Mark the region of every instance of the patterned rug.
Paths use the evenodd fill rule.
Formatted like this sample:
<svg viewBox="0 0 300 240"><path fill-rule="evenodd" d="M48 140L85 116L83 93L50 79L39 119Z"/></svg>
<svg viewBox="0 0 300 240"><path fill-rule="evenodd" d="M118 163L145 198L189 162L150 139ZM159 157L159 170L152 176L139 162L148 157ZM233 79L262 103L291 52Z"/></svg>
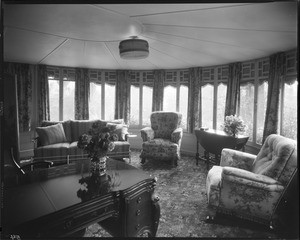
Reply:
<svg viewBox="0 0 300 240"><path fill-rule="evenodd" d="M139 150L132 150L131 165L148 173L158 178L157 185L155 191L160 198L159 202L161 209L161 215L156 237L186 237L209 238L244 238L267 239L290 238L287 233L271 231L268 227L227 216L219 216L219 220L214 223L206 223L207 209L207 199L205 187L207 172L205 163L200 161L198 167L194 157L186 156L182 156L178 163L178 168L171 168L171 162L167 161L162 161L148 160L145 164L140 165ZM97 224L93 224L87 228L84 237L112 237L106 231Z"/></svg>

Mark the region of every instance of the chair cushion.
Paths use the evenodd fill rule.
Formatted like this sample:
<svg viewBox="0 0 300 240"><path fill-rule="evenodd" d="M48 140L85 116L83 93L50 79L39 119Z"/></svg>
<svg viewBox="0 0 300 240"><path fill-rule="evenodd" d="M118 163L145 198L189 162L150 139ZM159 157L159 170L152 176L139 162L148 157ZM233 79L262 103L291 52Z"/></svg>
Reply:
<svg viewBox="0 0 300 240"><path fill-rule="evenodd" d="M284 182L291 177L286 175L285 179L281 179L283 172L288 172L290 170L286 168L295 169L297 160L296 161L296 157L292 157L295 151L296 147L296 143L292 140L279 135L272 134L268 136L256 158L253 164L253 168L252 172L270 177L283 183ZM291 173L287 175L291 175Z"/></svg>
<svg viewBox="0 0 300 240"><path fill-rule="evenodd" d="M41 145L42 146L50 145L51 144L67 142L67 141L64 130L61 122L57 124L45 127L37 127L36 130L37 134L38 134Z"/></svg>
<svg viewBox="0 0 300 240"><path fill-rule="evenodd" d="M154 131L155 138L158 138L171 139L171 135L173 131L181 125L182 114L181 113L173 112L163 112L157 111L159 112L154 112L152 113L150 118L151 122L151 126Z"/></svg>
<svg viewBox="0 0 300 240"><path fill-rule="evenodd" d="M174 143L169 140L160 138L156 138L148 142L143 142L142 147L143 150L142 155L145 157L165 158L169 158L178 157L179 155L179 148L178 144Z"/></svg>

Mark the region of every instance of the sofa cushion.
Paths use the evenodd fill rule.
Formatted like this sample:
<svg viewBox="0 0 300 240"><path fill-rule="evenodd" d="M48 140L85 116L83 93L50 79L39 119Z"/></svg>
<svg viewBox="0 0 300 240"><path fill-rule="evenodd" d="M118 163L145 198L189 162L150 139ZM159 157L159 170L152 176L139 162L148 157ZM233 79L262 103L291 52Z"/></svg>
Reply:
<svg viewBox="0 0 300 240"><path fill-rule="evenodd" d="M128 129L127 125L121 124L109 123L108 122L106 126L110 129L110 133L112 134L116 134L118 136L118 140L120 141L124 141L126 140L125 137L126 139L126 134L128 134Z"/></svg>
<svg viewBox="0 0 300 240"><path fill-rule="evenodd" d="M66 142L64 143L58 143L40 147L34 149L34 161L45 160L49 160L55 162L62 162L62 161L66 162L68 154L69 146L70 144Z"/></svg>
<svg viewBox="0 0 300 240"><path fill-rule="evenodd" d="M84 152L84 150L78 148L77 145L78 141L74 141L76 142L72 142L69 147L69 154L71 159L75 156L82 156L86 158L87 158L87 153Z"/></svg>
<svg viewBox="0 0 300 240"><path fill-rule="evenodd" d="M71 120L61 121L48 121L44 120L43 122L42 120L41 127L44 127L54 125L60 123L62 123L64 130L67 141L70 142L72 141L71 123Z"/></svg>
<svg viewBox="0 0 300 240"><path fill-rule="evenodd" d="M36 130L37 134L38 134L41 145L42 146L50 145L51 144L67 142L67 141L63 127L62 123L59 123L57 124L45 127L37 127Z"/></svg>
<svg viewBox="0 0 300 240"><path fill-rule="evenodd" d="M82 134L87 133L88 133L94 123L99 122L101 125L102 123L102 121L100 120L71 120L72 139L71 143L72 142L78 141L79 138ZM105 123L104 122L103 127L105 127Z"/></svg>

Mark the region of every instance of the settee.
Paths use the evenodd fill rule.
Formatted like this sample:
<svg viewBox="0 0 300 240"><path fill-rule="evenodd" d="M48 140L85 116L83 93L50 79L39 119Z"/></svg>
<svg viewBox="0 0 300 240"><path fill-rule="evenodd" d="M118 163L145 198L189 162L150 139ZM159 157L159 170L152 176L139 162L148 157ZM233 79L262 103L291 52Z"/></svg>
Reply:
<svg viewBox="0 0 300 240"><path fill-rule="evenodd" d="M112 158L117 159L130 158L130 145L128 141L128 126L124 124L123 119L120 119L111 121L99 120L79 120L55 121L42 121L41 126L36 128L37 136L34 140L35 144L34 151L34 161L47 160L51 161L55 164L68 164L79 159L87 158L87 153L77 147L77 143L79 138L82 134L87 133L97 121L101 128L108 127L111 133L115 133L118 137L118 141L115 141L115 148L110 152L107 155Z"/></svg>

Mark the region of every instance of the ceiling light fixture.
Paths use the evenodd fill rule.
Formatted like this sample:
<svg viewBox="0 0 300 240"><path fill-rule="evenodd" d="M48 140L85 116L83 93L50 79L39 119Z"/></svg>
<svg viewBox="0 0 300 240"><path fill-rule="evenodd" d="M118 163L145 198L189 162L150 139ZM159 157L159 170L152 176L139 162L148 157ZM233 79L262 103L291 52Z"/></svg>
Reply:
<svg viewBox="0 0 300 240"><path fill-rule="evenodd" d="M149 56L149 46L147 41L142 39L139 39L135 36L134 36L130 39L124 40L120 42L119 47L120 56L121 58L130 60L143 59Z"/></svg>

